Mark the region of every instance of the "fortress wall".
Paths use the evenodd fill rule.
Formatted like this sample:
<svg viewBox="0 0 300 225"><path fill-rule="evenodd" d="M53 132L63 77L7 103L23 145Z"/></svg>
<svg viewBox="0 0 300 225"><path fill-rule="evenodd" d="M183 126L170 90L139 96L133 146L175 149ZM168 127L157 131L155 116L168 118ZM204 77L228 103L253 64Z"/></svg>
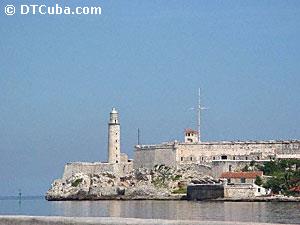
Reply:
<svg viewBox="0 0 300 225"><path fill-rule="evenodd" d="M211 162L212 170L212 175L217 178L220 177L223 172L234 171L239 171L247 165L248 165L248 167L252 160L240 160L242 161L234 160L215 160ZM254 162L257 164L262 164L269 160L258 160Z"/></svg>
<svg viewBox="0 0 300 225"><path fill-rule="evenodd" d="M237 142L212 142L192 143L172 143L157 145L136 146L135 157L135 168L144 166L150 168L157 164L164 164L170 166L181 164L192 164L190 163L205 164L210 163L215 160L231 160L242 161L240 164L244 166L252 161L269 160L275 158L300 158L300 141L261 141L253 142L255 141ZM238 168L239 162L233 164L233 166ZM228 171L223 168L222 171Z"/></svg>
<svg viewBox="0 0 300 225"><path fill-rule="evenodd" d="M280 147L276 149L276 154L280 154L282 155L286 154L291 155L300 155L300 141L291 142L283 143Z"/></svg>
<svg viewBox="0 0 300 225"><path fill-rule="evenodd" d="M254 160L269 159L274 157L279 154L283 155L286 154L296 158L300 153L300 142L242 142L240 143L236 142L231 143L210 143L196 144L182 143L178 144L178 157L181 161L185 162L189 161L196 162L218 160L222 159L222 155L227 157L227 159L236 160Z"/></svg>
<svg viewBox="0 0 300 225"><path fill-rule="evenodd" d="M114 173L117 175L122 176L126 174L131 171L133 167L132 162L115 164L113 163L102 163L96 162L92 163L84 162L76 162L72 163L68 163L66 164L64 169L63 178L65 179L71 176L76 173L95 174L99 173L108 172Z"/></svg>
<svg viewBox="0 0 300 225"><path fill-rule="evenodd" d="M176 166L176 151L172 146L164 147L166 146L162 147L157 147L143 150L139 149L136 149L135 154L134 168L144 167L148 168L152 168L156 165L160 165L163 164L167 166L173 167Z"/></svg>

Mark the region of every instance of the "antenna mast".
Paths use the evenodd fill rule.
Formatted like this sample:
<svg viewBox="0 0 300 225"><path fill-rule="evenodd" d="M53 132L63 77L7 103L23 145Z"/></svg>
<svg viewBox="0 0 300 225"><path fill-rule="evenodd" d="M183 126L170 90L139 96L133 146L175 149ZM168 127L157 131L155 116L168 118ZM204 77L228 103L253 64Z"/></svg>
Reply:
<svg viewBox="0 0 300 225"><path fill-rule="evenodd" d="M201 90L199 87L198 92L198 111L197 109L198 115L198 125L197 123L198 127L198 142L201 142L201 127L200 129L201 121Z"/></svg>
<svg viewBox="0 0 300 225"><path fill-rule="evenodd" d="M138 131L137 140L137 144L140 145L140 129L138 127L137 133Z"/></svg>

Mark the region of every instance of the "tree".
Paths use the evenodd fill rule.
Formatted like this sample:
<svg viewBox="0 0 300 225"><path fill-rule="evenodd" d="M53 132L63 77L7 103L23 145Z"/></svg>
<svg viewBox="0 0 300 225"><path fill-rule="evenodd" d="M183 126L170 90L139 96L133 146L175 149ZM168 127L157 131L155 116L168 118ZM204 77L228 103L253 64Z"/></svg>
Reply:
<svg viewBox="0 0 300 225"><path fill-rule="evenodd" d="M260 176L256 176L255 183L256 185L260 186L264 183L263 182Z"/></svg>

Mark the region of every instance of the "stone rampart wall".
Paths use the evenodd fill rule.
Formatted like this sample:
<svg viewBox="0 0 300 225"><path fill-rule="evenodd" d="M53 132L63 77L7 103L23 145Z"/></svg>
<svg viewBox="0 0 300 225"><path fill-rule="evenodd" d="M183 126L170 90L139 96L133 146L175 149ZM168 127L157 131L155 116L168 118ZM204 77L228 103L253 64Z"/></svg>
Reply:
<svg viewBox="0 0 300 225"><path fill-rule="evenodd" d="M235 186L227 185L229 186L225 186L224 191L224 197L227 198L240 198L244 199L249 198L254 198L255 196L256 188L251 185L233 185Z"/></svg>
<svg viewBox="0 0 300 225"><path fill-rule="evenodd" d="M235 160L215 160L211 162L212 172L213 177L220 177L223 172L234 171L240 171L247 165L248 165L248 167L251 162L251 160L243 160L239 161ZM259 160L254 162L257 164L262 164L268 160Z"/></svg>
<svg viewBox="0 0 300 225"><path fill-rule="evenodd" d="M92 163L86 162L71 162L73 163L68 163L66 164L64 169L63 178L67 178L71 176L76 173L94 174L106 172L110 172L120 176L123 176L133 170L133 166L132 162L113 164L115 163L104 163L96 162Z"/></svg>
<svg viewBox="0 0 300 225"><path fill-rule="evenodd" d="M152 145L136 146L135 157L135 164L139 167L141 166L150 167L156 164L163 164L167 165L195 163L201 164L210 163L215 160L224 160L251 161L268 160L276 158L298 158L300 157L300 141L260 141L256 142L252 141L246 142L213 142L191 143L180 143L176 142L157 145Z"/></svg>
<svg viewBox="0 0 300 225"><path fill-rule="evenodd" d="M134 168L146 167L147 168L153 168L155 165L159 165L163 164L170 167L175 167L176 165L176 152L171 145L170 147L165 147L152 149L146 150L136 150L135 153L134 164Z"/></svg>

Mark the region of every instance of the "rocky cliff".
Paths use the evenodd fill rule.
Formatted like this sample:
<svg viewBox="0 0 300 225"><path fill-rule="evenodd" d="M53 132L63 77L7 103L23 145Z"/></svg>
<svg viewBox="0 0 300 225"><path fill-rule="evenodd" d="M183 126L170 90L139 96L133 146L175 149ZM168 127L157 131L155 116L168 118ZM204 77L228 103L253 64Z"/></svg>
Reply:
<svg viewBox="0 0 300 225"><path fill-rule="evenodd" d="M122 177L118 177L114 174L109 172L105 172L97 174L89 174L77 173L66 178L54 180L54 181L46 194L46 200L87 200L110 199L179 199L185 195L187 184L192 183L217 183L221 181L202 173L203 170L196 165L188 165L179 169L170 168L162 165L159 165L150 170L145 168L136 169Z"/></svg>

